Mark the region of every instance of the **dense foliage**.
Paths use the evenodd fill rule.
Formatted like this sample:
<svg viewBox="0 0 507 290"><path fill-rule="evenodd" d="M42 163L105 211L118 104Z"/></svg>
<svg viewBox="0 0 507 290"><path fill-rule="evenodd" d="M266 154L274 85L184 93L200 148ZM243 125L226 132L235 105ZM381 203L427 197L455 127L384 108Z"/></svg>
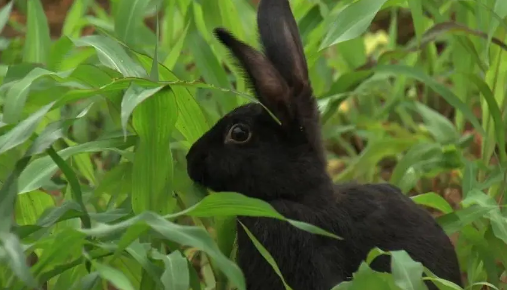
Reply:
<svg viewBox="0 0 507 290"><path fill-rule="evenodd" d="M244 289L244 277L234 262L235 215L266 216L285 220L266 203L234 193L210 193L192 184L186 173L185 156L191 144L232 108L253 100L248 86L226 49L212 35L213 28L223 26L248 43L258 48L255 20L257 0L73 0L19 0L0 3L0 142L0 285L1 289ZM291 4L301 32L310 69L312 83L322 111L322 122L329 160L329 171L336 181L391 182L433 213L455 244L467 289L502 289L507 286L507 217L503 206L506 189L507 58L507 0L438 1L434 0L291 0ZM442 289L461 289L433 275L403 251L388 253L373 248L368 260L363 263L351 282L339 284L335 289L424 289L423 272ZM373 257L382 254L392 255L392 274L373 272L368 265ZM288 219L292 225L317 234L328 234L321 229ZM276 263L259 243L257 247L277 270ZM54 19L62 19L55 27Z"/></svg>

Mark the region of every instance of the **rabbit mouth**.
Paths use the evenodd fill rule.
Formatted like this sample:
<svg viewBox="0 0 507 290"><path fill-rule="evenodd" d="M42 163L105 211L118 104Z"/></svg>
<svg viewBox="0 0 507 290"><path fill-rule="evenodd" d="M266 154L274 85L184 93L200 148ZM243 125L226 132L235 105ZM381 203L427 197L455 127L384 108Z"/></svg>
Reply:
<svg viewBox="0 0 507 290"><path fill-rule="evenodd" d="M216 176L211 176L209 172L202 165L197 167L188 167L188 175L193 182L197 185L209 189L216 192L221 192L227 189L226 183L217 180Z"/></svg>
<svg viewBox="0 0 507 290"><path fill-rule="evenodd" d="M207 184L206 180L209 179L206 177L208 177L205 169L203 168L191 166L192 167L188 167L187 174L188 172L188 175L192 181L202 186L207 186Z"/></svg>

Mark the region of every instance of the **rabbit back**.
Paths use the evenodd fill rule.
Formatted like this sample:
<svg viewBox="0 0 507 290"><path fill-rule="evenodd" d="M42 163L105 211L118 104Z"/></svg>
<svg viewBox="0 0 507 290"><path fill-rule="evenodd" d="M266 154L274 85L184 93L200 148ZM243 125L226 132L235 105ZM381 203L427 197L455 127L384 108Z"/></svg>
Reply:
<svg viewBox="0 0 507 290"><path fill-rule="evenodd" d="M302 203L286 200L271 201L271 205L285 217L310 223L341 236L345 240L337 240L304 232L283 221L267 218L241 217L240 219L272 255L286 281L294 290L303 289L329 289L341 282L350 280L371 249L377 247L386 251L405 250L416 261L420 262L438 276L462 286L460 272L453 246L445 233L429 213L405 196L396 188L387 184L341 184L335 186L334 196L317 193L311 197L312 203ZM245 274L249 290L264 289L284 289L282 282L272 268L258 252L242 228L238 225L238 261ZM390 272L390 257L380 256L372 262L371 267L378 272ZM438 289L431 282L427 282L428 289Z"/></svg>

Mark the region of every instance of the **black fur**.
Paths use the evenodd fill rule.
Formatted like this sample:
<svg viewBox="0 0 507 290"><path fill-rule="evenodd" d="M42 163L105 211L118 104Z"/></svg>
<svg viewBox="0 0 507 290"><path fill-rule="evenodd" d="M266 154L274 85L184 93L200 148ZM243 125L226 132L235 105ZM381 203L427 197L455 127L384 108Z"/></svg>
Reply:
<svg viewBox="0 0 507 290"><path fill-rule="evenodd" d="M319 123L319 115L308 77L307 66L297 26L287 0L262 0L259 7L258 22L261 39L265 49L264 55L236 39L222 28L215 31L219 40L230 49L247 73L260 102L272 111L283 124L278 124L260 104L251 104L239 107L225 116L193 145L187 156L188 174L195 181L215 191L232 191L265 200L286 217L314 224L343 237L343 241L306 233L284 222L267 218L239 217L273 256L288 284L295 290L328 290L340 282L350 279L370 250L376 246L384 250L406 250L413 259L421 262L438 276L462 285L459 267L454 249L449 239L432 217L393 186L386 184L356 184L334 185L327 173ZM280 280L271 267L257 251L240 225L238 231L238 262L246 277L248 290L283 289ZM238 122L250 128L251 138L245 143L228 142L229 129ZM384 255L373 262L372 267L378 271L390 272L390 258ZM432 284L428 283L429 289L438 289Z"/></svg>

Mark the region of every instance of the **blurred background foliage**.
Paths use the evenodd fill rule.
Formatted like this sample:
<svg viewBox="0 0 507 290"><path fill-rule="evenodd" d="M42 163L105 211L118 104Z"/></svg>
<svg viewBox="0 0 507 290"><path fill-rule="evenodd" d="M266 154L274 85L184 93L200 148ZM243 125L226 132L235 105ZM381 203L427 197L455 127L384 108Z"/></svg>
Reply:
<svg viewBox="0 0 507 290"><path fill-rule="evenodd" d="M232 193L209 194L191 183L185 172L185 155L191 144L230 109L252 100L248 85L228 53L211 34L214 28L221 25L249 44L259 48L255 20L257 0L0 0L0 287L7 289L214 289L245 288L242 273L234 263L235 215L267 216L284 219L264 203ZM336 181L391 182L433 214L455 243L467 289L505 289L507 282L507 222L504 196L506 189L507 62L506 58L507 0L294 0L290 1L304 41L313 87L321 109L323 130L329 161L329 172ZM392 276L374 272L364 263L351 283L344 283L336 289L425 289L420 282L423 267L402 253L393 253ZM431 275L441 289L461 289ZM302 229L318 232L308 225Z"/></svg>

